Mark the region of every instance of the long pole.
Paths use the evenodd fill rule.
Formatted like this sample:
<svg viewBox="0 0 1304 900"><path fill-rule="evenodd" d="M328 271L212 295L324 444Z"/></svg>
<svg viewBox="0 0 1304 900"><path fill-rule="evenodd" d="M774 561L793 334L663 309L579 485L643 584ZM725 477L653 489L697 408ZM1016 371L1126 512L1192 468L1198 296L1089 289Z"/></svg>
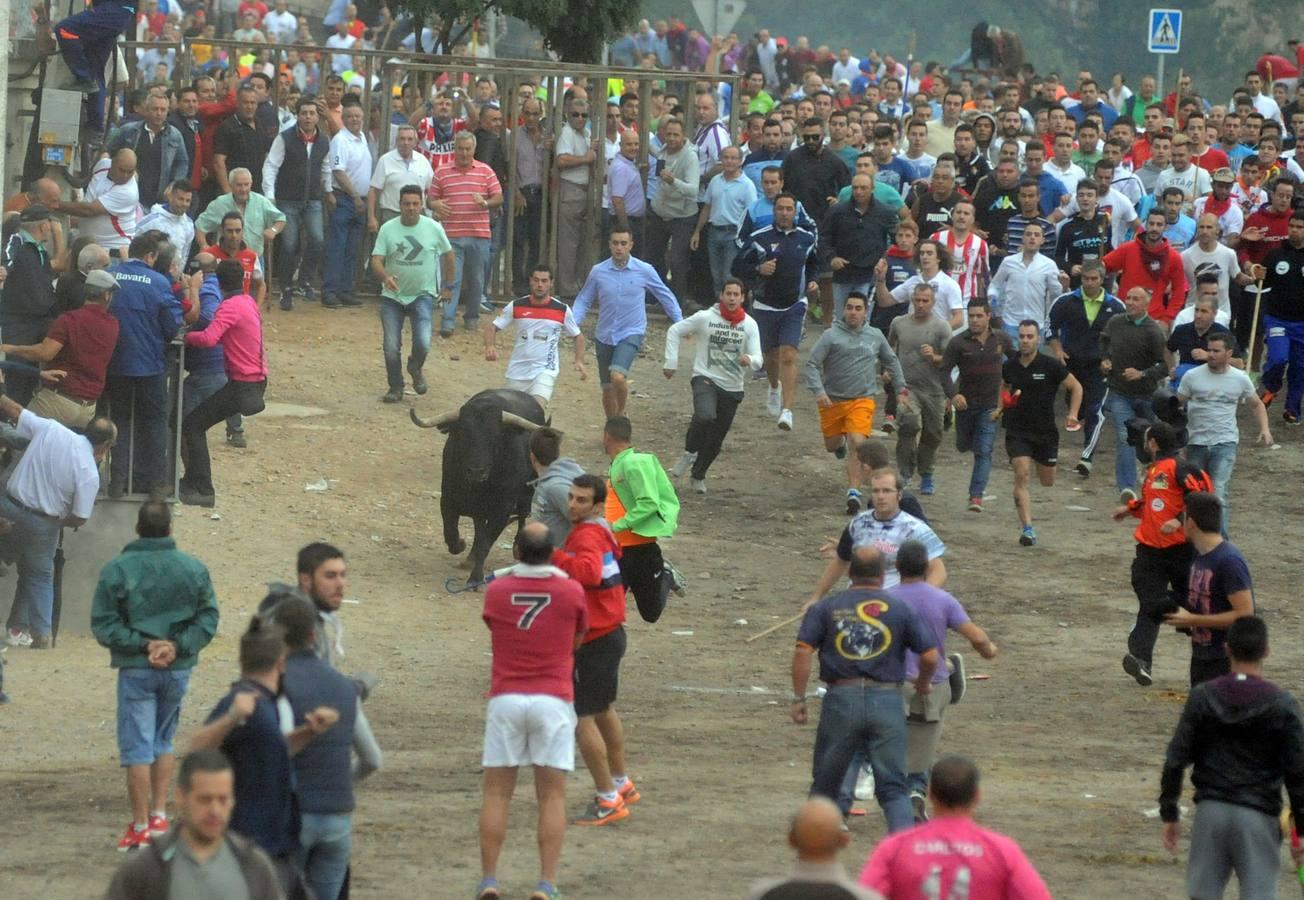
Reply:
<svg viewBox="0 0 1304 900"><path fill-rule="evenodd" d="M1159 85L1160 103L1164 99L1163 88L1165 86L1164 77L1165 58L1166 54L1155 54L1157 57L1157 84Z"/></svg>

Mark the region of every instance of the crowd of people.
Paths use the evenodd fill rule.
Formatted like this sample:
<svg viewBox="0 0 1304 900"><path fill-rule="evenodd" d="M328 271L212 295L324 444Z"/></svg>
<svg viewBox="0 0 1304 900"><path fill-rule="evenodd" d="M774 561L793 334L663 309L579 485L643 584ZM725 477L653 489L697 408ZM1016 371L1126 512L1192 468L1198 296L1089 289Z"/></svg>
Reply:
<svg viewBox="0 0 1304 900"><path fill-rule="evenodd" d="M639 26L610 44L610 62L653 72L649 94L622 80L569 79L554 121L540 86L520 77L512 123L493 75L398 86L392 122L381 122L366 61L348 50L397 45L431 53L431 29L379 9L332 3L320 55L294 52L277 68L266 46L323 36L286 4L145 2L138 12L110 0L48 29L88 96L89 121L109 108L103 35L133 27L145 43L186 39L194 81L177 84L175 52L146 48L81 197L42 177L5 203L0 335L12 462L0 502L3 552L19 573L5 642L38 650L53 646L53 559L61 528L88 522L108 457L107 497L143 494L135 541L103 569L91 626L118 671L118 743L133 817L117 847L138 851L116 877L109 896L138 897L181 883L197 896L347 896L353 784L381 764L362 703L370 683L340 675L344 554L325 543L300 552L297 584L272 591L240 641L241 680L214 709L179 766L176 827L167 815L178 714L196 658L215 634L219 608L203 563L177 550L165 501L176 474L180 503L216 505L207 433L221 422L232 447L248 446L244 419L263 411L268 372L263 322L319 301L325 310L378 305L388 404L426 393L433 334L456 341L457 316L498 363L498 332L515 329L502 383L548 410L561 372L562 338L574 340L573 371L586 381L589 312L610 470L604 479L563 456L557 430L533 428L534 508L514 541L515 564L484 587L493 659L485 732L479 900L501 896L496 871L519 767L532 766L539 802L540 900L554 897L566 821L565 781L578 747L595 792L574 825L602 827L628 820L639 800L616 707L628 590L648 623L685 584L657 545L678 527L677 478L702 495L751 381L766 383L766 412L780 432L799 436L803 408L817 415L823 448L836 459L848 521L803 609L792 665L792 722L806 725L811 675L825 683L813 753L811 799L792 822L797 882L828 886L808 896L1049 896L1015 843L971 823L979 772L972 760L937 756L945 710L965 695L964 656L945 650L949 630L989 660L998 647L947 589L946 545L925 515L946 430L973 460L965 508L985 512L997 434L1004 429L1019 546L1037 547L1031 489L1055 486L1062 429L1082 436L1072 473L1089 480L1103 434L1114 433L1115 520L1137 520L1131 582L1139 608L1121 666L1142 687L1153 684L1155 639L1166 625L1191 635L1190 698L1165 762L1161 816L1175 852L1182 768L1194 764L1197 793L1188 892L1216 897L1234 870L1244 890L1275 881L1281 784L1304 813L1304 729L1293 701L1261 676L1268 643L1246 559L1230 540L1231 483L1246 405L1261 445L1275 446L1268 409L1283 392L1282 424L1299 425L1304 380L1304 94L1250 72L1227 104L1201 94L1188 74L1168 96L1146 75L1134 92L1117 74L1106 89L1084 70L1071 85L1028 64L969 71L756 34L713 39L676 19ZM629 380L658 310L668 319L662 373L673 380L685 339L692 340L691 418L675 465L633 448ZM890 830L854 884L836 864L848 817L873 795ZM984 26L967 62L1017 55L1017 36ZM556 270L542 259L545 205L557 213ZM754 897L784 897L787 883L757 886ZM218 36L246 43L248 53L203 43ZM512 216L512 266L500 255ZM518 299L495 305L495 280ZM588 197L601 184L601 220ZM175 426L181 458L166 452Z"/></svg>

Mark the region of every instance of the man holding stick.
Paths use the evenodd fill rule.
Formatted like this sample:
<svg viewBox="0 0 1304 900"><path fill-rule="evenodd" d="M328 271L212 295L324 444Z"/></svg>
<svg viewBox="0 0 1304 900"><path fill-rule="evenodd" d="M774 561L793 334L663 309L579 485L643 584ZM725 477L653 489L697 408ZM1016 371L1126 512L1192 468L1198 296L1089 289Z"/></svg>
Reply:
<svg viewBox="0 0 1304 900"><path fill-rule="evenodd" d="M1250 274L1263 289L1257 294L1250 343L1247 347L1247 359L1252 359L1254 336L1261 304L1265 331L1265 352L1259 394L1265 406L1269 406L1289 379L1283 418L1288 425L1299 425L1304 391L1304 210L1295 210L1290 217L1287 240L1267 255L1262 264L1252 264Z"/></svg>

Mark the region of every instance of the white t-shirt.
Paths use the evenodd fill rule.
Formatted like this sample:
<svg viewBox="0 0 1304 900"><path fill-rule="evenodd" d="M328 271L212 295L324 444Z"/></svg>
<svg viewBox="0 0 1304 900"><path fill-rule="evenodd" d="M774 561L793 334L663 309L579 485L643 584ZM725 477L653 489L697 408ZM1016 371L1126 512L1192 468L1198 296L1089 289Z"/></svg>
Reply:
<svg viewBox="0 0 1304 900"><path fill-rule="evenodd" d="M1212 184L1209 172L1192 162L1183 173L1172 167L1163 170L1156 179L1153 194L1160 199L1166 187L1177 187L1182 190L1185 198L1181 211L1187 215L1192 215L1195 199L1211 192Z"/></svg>
<svg viewBox="0 0 1304 900"><path fill-rule="evenodd" d="M1222 232L1221 239L1225 242L1228 236L1241 234L1244 223L1244 214L1237 202L1229 202L1228 208L1217 218ZM1195 199L1192 217L1197 220L1206 212L1209 195Z"/></svg>
<svg viewBox="0 0 1304 900"><path fill-rule="evenodd" d="M100 485L100 476L89 440L53 420L44 418L24 409L17 420L17 434L31 440L9 479L7 487L9 495L23 505L61 519L70 515L89 520Z"/></svg>
<svg viewBox="0 0 1304 900"><path fill-rule="evenodd" d="M345 174L355 192L361 197L365 197L372 174L372 159L369 145L364 134L355 135L346 128L341 128L331 140L330 155L332 172L341 171Z"/></svg>
<svg viewBox="0 0 1304 900"><path fill-rule="evenodd" d="M504 330L514 322L516 327L516 338L506 373L508 380L531 381L541 374L557 375L560 371L559 346L562 330L572 337L581 334L570 307L553 297L546 305L533 306L526 297L509 303L494 320L493 325L497 330Z"/></svg>
<svg viewBox="0 0 1304 900"><path fill-rule="evenodd" d="M1193 305L1197 294L1198 285L1196 279L1201 274L1217 274L1219 279L1219 314L1230 315L1229 283L1232 275L1240 271L1237 253L1221 243L1216 245L1213 251L1205 253L1196 242L1180 253L1188 286L1188 293L1185 304L1189 307Z"/></svg>
<svg viewBox="0 0 1304 900"><path fill-rule="evenodd" d="M293 43L297 30L297 19L294 14L288 11L282 12L272 10L266 14L262 24L269 38L278 43Z"/></svg>
<svg viewBox="0 0 1304 900"><path fill-rule="evenodd" d="M959 285L948 273L940 272L928 281L918 274L913 275L900 285L890 291L897 304L910 302L915 284L926 283L934 287L935 301L933 310L935 315L949 326L951 312L956 310L965 311L966 303Z"/></svg>
<svg viewBox="0 0 1304 900"><path fill-rule="evenodd" d="M1188 422L1188 444L1208 446L1224 443L1236 443L1240 440L1236 419L1238 406L1256 394L1253 383L1244 371L1230 366L1222 374L1214 374L1205 363L1187 371L1178 387L1178 396L1187 400Z"/></svg>
<svg viewBox="0 0 1304 900"><path fill-rule="evenodd" d="M128 247L136 232L139 197L137 178L133 175L127 183L120 185L109 180L110 159L103 159L97 164L85 194L86 202L98 201L105 210L105 214L82 218L78 228L79 235L89 237L96 243L110 250Z"/></svg>
<svg viewBox="0 0 1304 900"><path fill-rule="evenodd" d="M358 39L351 34L342 35L335 33L326 38L325 46L332 49L350 50L354 48ZM336 53L331 55L331 69L334 74L341 75L353 67L352 53Z"/></svg>

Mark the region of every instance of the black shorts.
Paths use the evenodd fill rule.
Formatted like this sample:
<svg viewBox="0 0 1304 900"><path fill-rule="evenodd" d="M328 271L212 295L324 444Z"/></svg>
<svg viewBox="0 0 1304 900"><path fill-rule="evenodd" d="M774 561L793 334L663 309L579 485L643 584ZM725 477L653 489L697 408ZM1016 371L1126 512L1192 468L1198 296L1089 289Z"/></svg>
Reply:
<svg viewBox="0 0 1304 900"><path fill-rule="evenodd" d="M617 697L620 664L626 649L626 636L623 626L601 637L580 646L575 653L574 676L575 689L574 706L577 716L590 716L606 711L615 701Z"/></svg>
<svg viewBox="0 0 1304 900"><path fill-rule="evenodd" d="M1006 432L1005 441L1005 446L1008 456L1012 459L1019 457L1029 457L1040 466L1053 467L1057 464L1058 446L1058 435L1051 435L1037 438Z"/></svg>

